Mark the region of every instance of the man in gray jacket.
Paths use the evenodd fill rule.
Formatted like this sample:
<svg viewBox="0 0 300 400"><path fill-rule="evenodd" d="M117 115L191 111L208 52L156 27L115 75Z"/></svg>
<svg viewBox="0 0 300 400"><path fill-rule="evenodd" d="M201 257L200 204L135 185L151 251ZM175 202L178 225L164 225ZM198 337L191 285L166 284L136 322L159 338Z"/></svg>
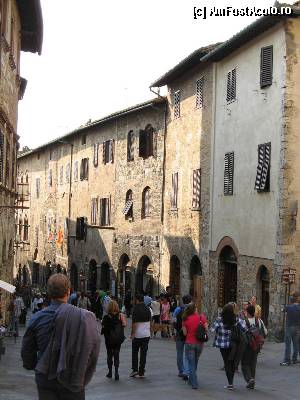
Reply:
<svg viewBox="0 0 300 400"><path fill-rule="evenodd" d="M70 290L70 282L64 274L55 274L48 279L48 294L52 301L50 306L34 314L28 326L23 339L21 354L24 368L29 369L35 369L36 381L40 400L85 400L85 387L91 379L96 368L100 347L100 334L94 314L86 310L75 307L67 303Z"/></svg>

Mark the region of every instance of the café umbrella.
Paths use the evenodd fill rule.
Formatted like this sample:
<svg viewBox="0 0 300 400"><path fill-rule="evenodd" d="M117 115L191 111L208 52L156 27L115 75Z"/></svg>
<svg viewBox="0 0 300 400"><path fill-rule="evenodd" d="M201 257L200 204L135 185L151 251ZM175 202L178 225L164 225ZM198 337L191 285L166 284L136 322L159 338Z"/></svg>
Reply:
<svg viewBox="0 0 300 400"><path fill-rule="evenodd" d="M0 280L0 288L5 290L11 293L14 293L16 289L16 287L2 280Z"/></svg>

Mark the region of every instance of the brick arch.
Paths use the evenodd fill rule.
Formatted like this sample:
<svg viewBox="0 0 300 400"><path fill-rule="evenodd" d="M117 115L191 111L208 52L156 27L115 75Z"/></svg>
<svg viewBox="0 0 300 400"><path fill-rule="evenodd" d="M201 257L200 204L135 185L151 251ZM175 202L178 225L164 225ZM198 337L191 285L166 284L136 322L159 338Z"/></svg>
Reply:
<svg viewBox="0 0 300 400"><path fill-rule="evenodd" d="M216 252L217 257L219 258L221 252L225 246L230 246L233 250L237 259L238 259L240 254L238 249L234 241L231 237L227 236L224 236L220 241L217 247Z"/></svg>

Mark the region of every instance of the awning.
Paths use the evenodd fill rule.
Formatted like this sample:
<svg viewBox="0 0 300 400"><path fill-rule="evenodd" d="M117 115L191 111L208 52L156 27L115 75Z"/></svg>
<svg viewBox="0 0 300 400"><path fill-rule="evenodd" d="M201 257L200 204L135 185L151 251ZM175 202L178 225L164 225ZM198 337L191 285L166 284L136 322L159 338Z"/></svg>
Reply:
<svg viewBox="0 0 300 400"><path fill-rule="evenodd" d="M16 287L4 281L0 280L0 288L5 290L11 293L14 293L16 289Z"/></svg>

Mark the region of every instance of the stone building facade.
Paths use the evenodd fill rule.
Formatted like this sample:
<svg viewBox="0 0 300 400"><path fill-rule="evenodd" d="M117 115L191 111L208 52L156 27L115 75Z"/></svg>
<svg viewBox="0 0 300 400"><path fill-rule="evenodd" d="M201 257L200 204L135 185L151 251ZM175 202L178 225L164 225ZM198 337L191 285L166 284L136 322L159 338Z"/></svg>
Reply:
<svg viewBox="0 0 300 400"><path fill-rule="evenodd" d="M208 241L210 185L210 143L212 111L213 75L211 63L201 63L199 59L210 52L217 45L212 45L198 49L156 81L150 86L157 88L167 85L168 95L167 133L165 140L165 168L164 193L162 262L163 283L170 286L175 294L191 293L199 302L203 296L202 287L205 280L206 273L203 269L204 259L208 257Z"/></svg>
<svg viewBox="0 0 300 400"><path fill-rule="evenodd" d="M18 101L23 97L26 85L26 80L20 76L20 50L41 53L42 41L42 15L39 1L28 1L26 5L19 1L1 0L0 5L0 32L1 36L0 53L0 279L11 283L13 278L13 261L15 233L15 208L17 195L16 178L17 151L19 138L17 134ZM2 314L5 319L6 304L9 295L0 289L0 302L2 306Z"/></svg>
<svg viewBox="0 0 300 400"><path fill-rule="evenodd" d="M18 157L18 179L28 180L30 194L28 198L29 208L26 215L29 227L28 234L29 241L28 252L20 253L16 258L16 267L21 269L34 286L44 286L52 271L68 272L75 290L92 290L99 288L110 290L115 294L123 295L125 290L146 289L153 293L158 291L158 271L161 236L162 180L163 172L163 150L165 126L165 98L147 102L113 114L102 119L88 124L65 136ZM19 212L20 228L25 217L24 212Z"/></svg>

